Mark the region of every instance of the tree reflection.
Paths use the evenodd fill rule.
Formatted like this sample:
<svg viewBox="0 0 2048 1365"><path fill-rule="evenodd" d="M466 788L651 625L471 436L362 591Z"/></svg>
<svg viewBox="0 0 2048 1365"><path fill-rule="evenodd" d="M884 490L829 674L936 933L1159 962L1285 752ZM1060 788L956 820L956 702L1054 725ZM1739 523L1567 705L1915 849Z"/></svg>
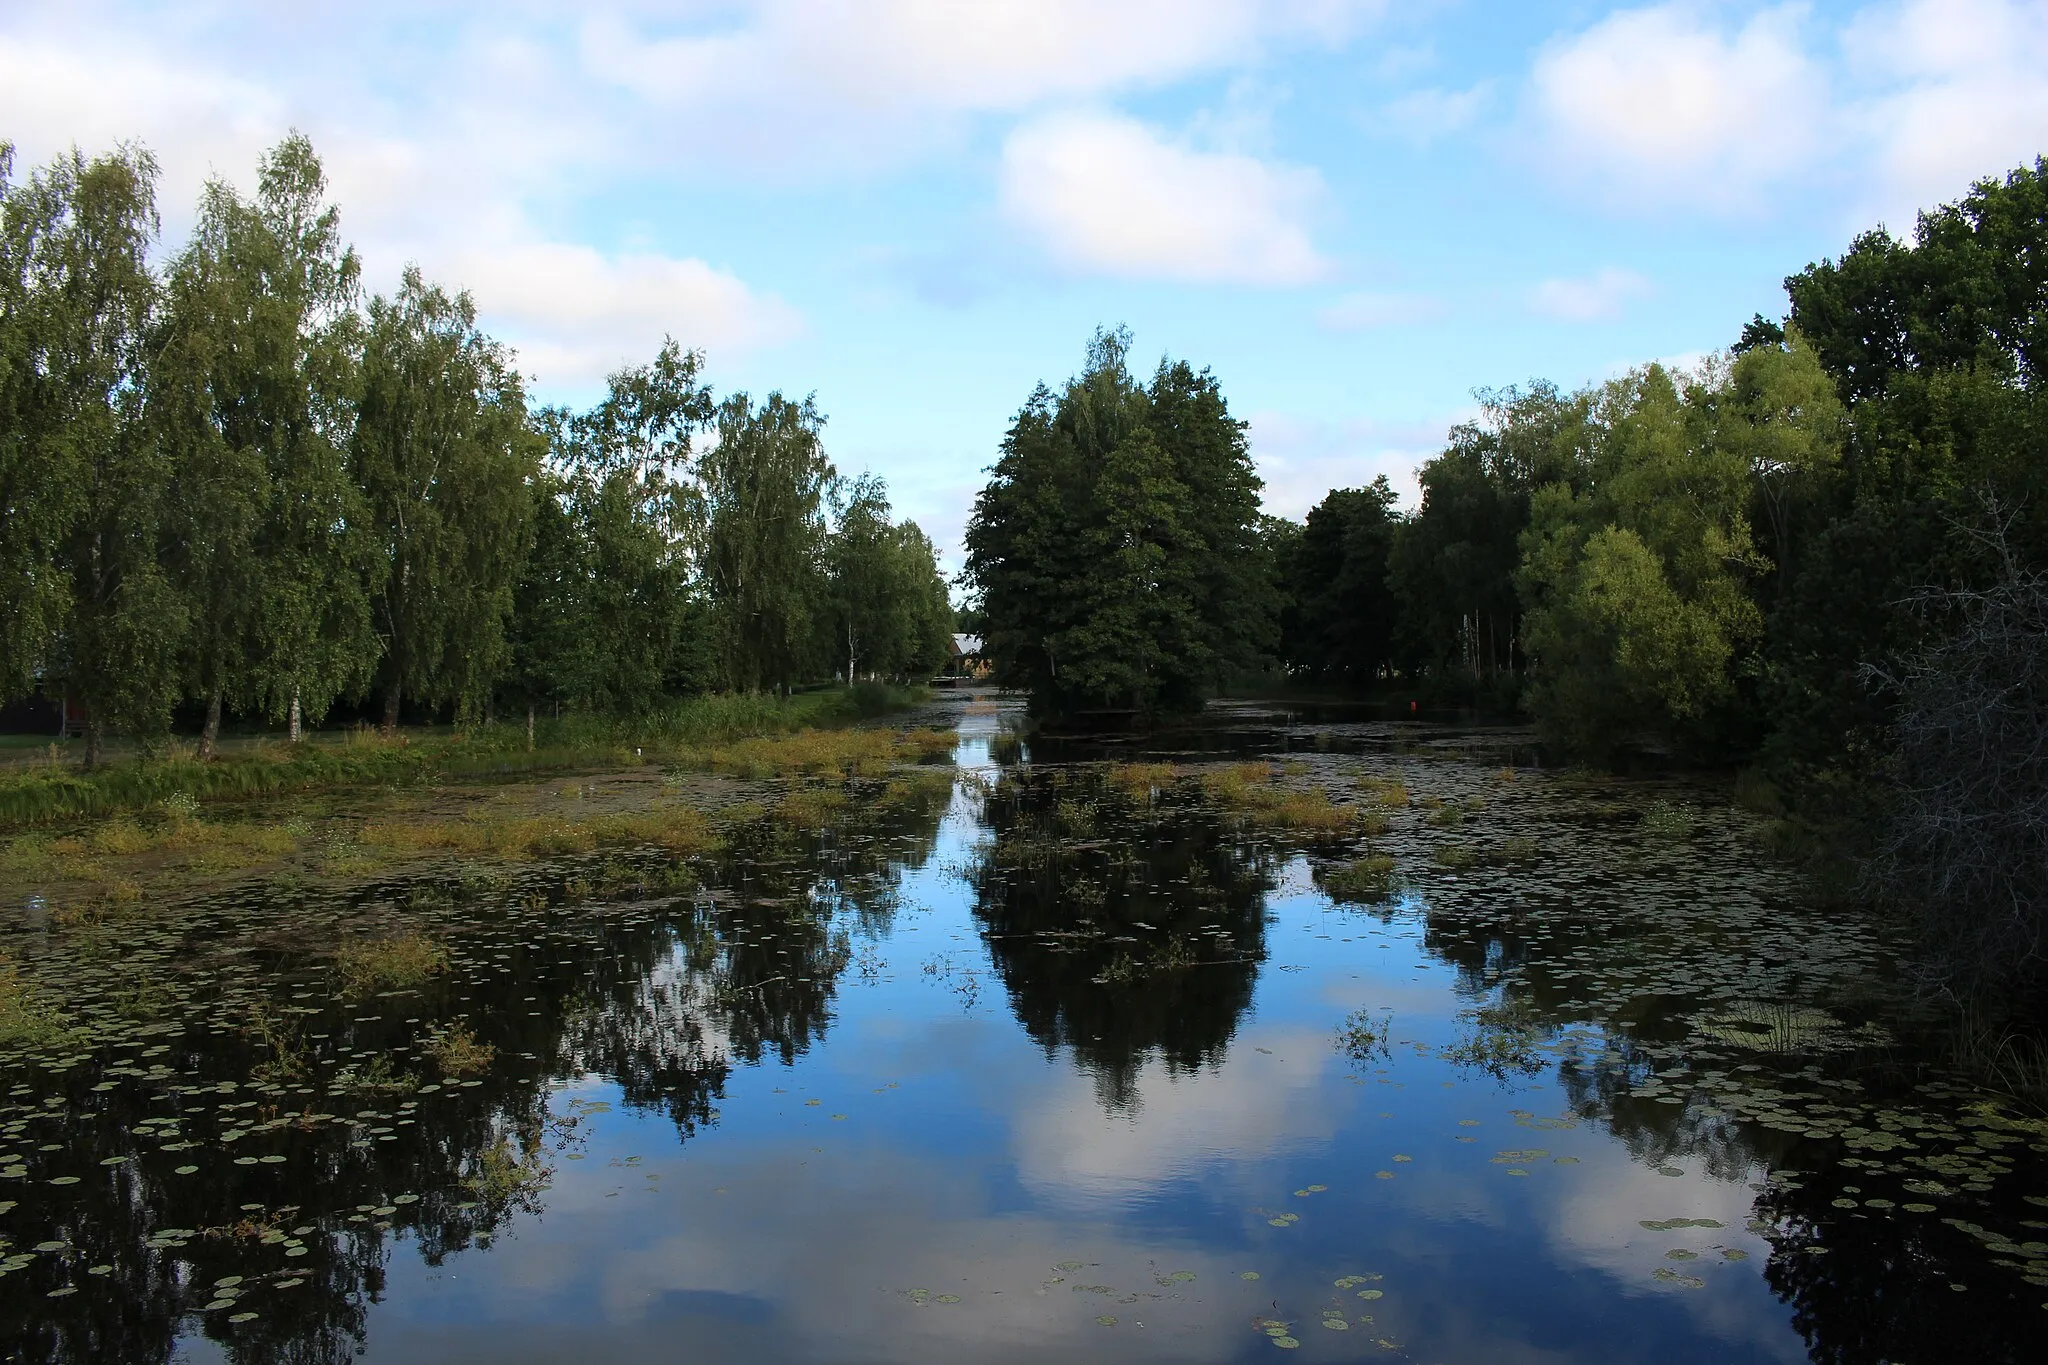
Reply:
<svg viewBox="0 0 2048 1365"><path fill-rule="evenodd" d="M289 955L272 952L277 975L240 988L239 1005L208 998L138 1031L161 1048L153 1081L118 1050L96 1048L78 1064L25 1074L0 1109L0 1138L23 1174L6 1182L0 1329L9 1360L165 1362L182 1334L203 1333L237 1361L343 1362L357 1355L396 1240L411 1239L428 1265L491 1240L519 1213L540 1207L556 1158L580 1141L581 1111L555 1096L557 1078L598 1076L617 1084L627 1105L665 1113L685 1139L712 1121L733 1065L771 1055L789 1061L822 1037L848 953L840 912L871 920L886 910L872 891L907 863L931 857L951 780L866 783L815 823L772 809L733 821L721 852L684 868L654 853L565 861L443 916L456 970L420 989L340 1002L292 988ZM420 1054L429 1029L460 1019L496 1054L479 1079L440 1078ZM417 907L461 900L449 887L417 883L374 887L364 898ZM278 1039L299 1050L281 1073ZM240 935L268 942L250 920ZM250 898L251 915L277 898Z"/></svg>
<svg viewBox="0 0 2048 1365"><path fill-rule="evenodd" d="M972 869L973 910L1019 1022L1047 1054L1066 1047L1093 1078L1106 1107L1129 1107L1143 1062L1155 1054L1174 1071L1200 1068L1217 1059L1250 1002L1259 964L1265 959L1264 904L1278 865L1271 851L1233 831L1193 794L1117 787L1098 770L1025 768L1006 775L987 796L984 814L990 833Z"/></svg>

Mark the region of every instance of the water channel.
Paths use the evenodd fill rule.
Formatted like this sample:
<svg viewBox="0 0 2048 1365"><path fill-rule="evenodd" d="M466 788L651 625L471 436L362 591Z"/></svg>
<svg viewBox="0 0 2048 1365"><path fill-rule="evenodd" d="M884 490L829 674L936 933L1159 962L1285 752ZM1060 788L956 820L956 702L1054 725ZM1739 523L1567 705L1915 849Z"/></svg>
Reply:
<svg viewBox="0 0 2048 1365"><path fill-rule="evenodd" d="M979 697L938 708L959 739L950 759L864 782L808 820L729 813L721 846L681 870L649 850L609 850L482 875L453 864L331 892L257 884L81 934L15 918L0 946L46 981L73 981L78 1039L0 1060L0 1330L5 1359L28 1361L979 1361L1365 1359L1424 1362L2005 1361L2048 1322L2048 1131L1941 1071L1900 1002L1894 940L1860 913L1814 902L1762 852L1755 822L1710 784L1545 771L1521 731L1369 721L1235 703L1180 734L1091 745L1036 742L1007 705ZM340 989L318 928L354 916L428 925L450 947L449 969L418 988L363 994ZM1282 788L1377 812L1370 835L1248 820L1225 777L1251 760ZM443 1076L420 1059L428 1041L459 1020L492 1054L476 1075ZM1370 852L1394 870L1366 891L1337 874Z"/></svg>

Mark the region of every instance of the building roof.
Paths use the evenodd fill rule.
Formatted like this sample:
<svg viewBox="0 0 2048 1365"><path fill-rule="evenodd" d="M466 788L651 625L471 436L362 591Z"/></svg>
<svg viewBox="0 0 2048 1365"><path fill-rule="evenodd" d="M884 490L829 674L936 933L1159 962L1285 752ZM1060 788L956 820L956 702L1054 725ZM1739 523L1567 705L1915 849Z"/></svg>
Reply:
<svg viewBox="0 0 2048 1365"><path fill-rule="evenodd" d="M957 657L977 656L981 654L983 642L980 636L956 633L951 636L952 653Z"/></svg>

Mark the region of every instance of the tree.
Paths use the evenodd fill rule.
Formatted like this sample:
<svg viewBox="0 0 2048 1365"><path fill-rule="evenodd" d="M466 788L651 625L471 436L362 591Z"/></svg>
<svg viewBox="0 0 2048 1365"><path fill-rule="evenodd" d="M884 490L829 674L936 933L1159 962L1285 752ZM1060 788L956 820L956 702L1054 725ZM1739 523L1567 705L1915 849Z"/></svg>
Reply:
<svg viewBox="0 0 2048 1365"><path fill-rule="evenodd" d="M531 533L532 498L527 485L537 475L539 446L527 424L523 389L502 348L478 330L468 294L449 295L408 268L397 298L370 302L359 414L351 456L385 560L385 575L375 598L375 619L385 647L378 671L386 730L396 726L402 698L454 706L465 715L482 709L506 660L505 624Z"/></svg>
<svg viewBox="0 0 2048 1365"><path fill-rule="evenodd" d="M745 393L734 393L717 407L717 442L698 459L693 526L699 567L711 608L726 686L754 693L766 684L786 689L803 670L813 633L813 611L819 597L820 556L825 530L822 513L824 492L833 473L818 436L824 420L810 399L795 404L774 392L757 408Z"/></svg>
<svg viewBox="0 0 2048 1365"><path fill-rule="evenodd" d="M1214 376L1163 360L1149 389L1134 382L1125 367L1129 336L1097 332L1084 370L1056 397L1041 384L1018 414L968 526L969 571L988 623L985 647L1005 682L1030 689L1039 708L1056 713L1106 708L1155 713L1187 710L1231 669L1248 664L1275 639L1276 606L1256 508L1259 483L1246 450L1242 424L1231 418Z"/></svg>
<svg viewBox="0 0 2048 1365"><path fill-rule="evenodd" d="M1392 487L1383 475L1366 488L1332 490L1310 513L1284 567L1285 588L1291 607L1283 622L1282 653L1290 666L1327 679L1367 683L1395 662L1399 606L1389 580L1390 551L1401 523Z"/></svg>
<svg viewBox="0 0 2048 1365"><path fill-rule="evenodd" d="M159 563L167 474L163 449L150 435L146 416L148 339L158 295L147 257L158 229L154 201L155 160L146 151L127 147L89 162L75 149L6 194L1 346L5 348L6 435L0 438L8 515L0 556L20 577L9 584L8 671L17 688L39 671L87 706L87 762L97 765L110 727L134 731L148 745L166 730L178 689L175 662L185 622L184 606Z"/></svg>
<svg viewBox="0 0 2048 1365"><path fill-rule="evenodd" d="M1726 739L1737 661L1761 636L1762 617L1751 595L1751 580L1770 566L1753 546L1747 514L1752 474L1740 443L1722 439L1717 412L1727 381L1725 367L1711 368L1681 391L1667 370L1655 364L1601 387L1592 402L1576 478L1540 487L1532 501L1519 582L1528 613L1527 645L1536 662L1528 704L1541 726L1573 752L1600 757L1631 741L1701 748L1709 738Z"/></svg>
<svg viewBox="0 0 2048 1365"><path fill-rule="evenodd" d="M901 676L937 670L946 661L952 611L932 544L913 521L893 522L885 483L875 476L866 475L833 490L834 525L825 545L827 658L843 658L848 682L866 675Z"/></svg>
<svg viewBox="0 0 2048 1365"><path fill-rule="evenodd" d="M263 158L253 204L219 179L205 187L193 238L171 263L152 379L153 427L170 461L168 560L191 611L184 686L207 703L199 756L212 755L225 701L282 716L296 708L316 714L366 678L378 646L368 621L362 508L347 475L344 448L353 419L358 350L356 256L340 242L337 210L324 204L325 176L309 142L294 132Z"/></svg>
<svg viewBox="0 0 2048 1365"><path fill-rule="evenodd" d="M1445 450L1420 469L1421 505L1416 515L1397 529L1388 553L1388 583L1402 606L1396 653L1413 667L1446 675L1454 671L1475 679L1514 673L1526 660L1522 639L1522 603L1515 587L1522 535L1529 525L1531 495L1540 484L1572 480L1587 397L1561 395L1555 386L1538 380L1526 388L1479 389L1483 420L1453 427Z"/></svg>

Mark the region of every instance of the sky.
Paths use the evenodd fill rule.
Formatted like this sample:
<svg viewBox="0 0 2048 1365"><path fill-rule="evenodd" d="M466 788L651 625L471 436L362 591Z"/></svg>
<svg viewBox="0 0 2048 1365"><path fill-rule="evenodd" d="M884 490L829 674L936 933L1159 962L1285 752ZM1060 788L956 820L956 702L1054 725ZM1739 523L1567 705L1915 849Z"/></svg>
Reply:
<svg viewBox="0 0 2048 1365"><path fill-rule="evenodd" d="M1272 513L1300 517L1329 489L1387 475L1412 506L1415 470L1477 406L1473 390L1544 378L1574 388L1652 360L1689 362L1730 343L1753 313L1783 314L1782 278L1877 226L1910 236L1915 213L2048 151L2048 0L1608 4L1418 0L695 0L465 5L432 0L158 5L0 0L0 139L15 144L17 176L74 145L90 153L135 140L157 154L166 249L182 240L208 177L251 188L258 158L292 128L312 138L371 290L391 291L407 263L473 295L485 327L514 348L537 401L588 404L613 369L651 359L666 335L703 351L718 390L816 395L837 467L878 472L957 566L959 532L1006 428L1035 385L1073 374L1096 327L1128 326L1141 372L1164 354L1212 368L1248 431Z"/></svg>

